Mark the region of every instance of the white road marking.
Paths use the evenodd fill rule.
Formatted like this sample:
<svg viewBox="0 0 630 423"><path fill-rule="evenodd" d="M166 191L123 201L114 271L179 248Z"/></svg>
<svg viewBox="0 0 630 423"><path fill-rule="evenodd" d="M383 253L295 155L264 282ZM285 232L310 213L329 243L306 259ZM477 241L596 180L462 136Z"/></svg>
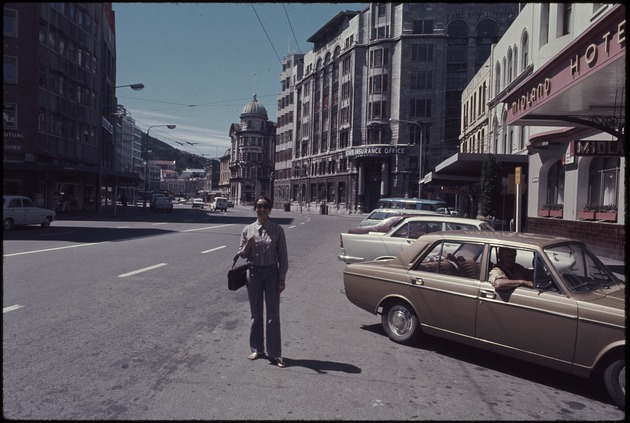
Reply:
<svg viewBox="0 0 630 423"><path fill-rule="evenodd" d="M167 222L157 222L155 223L151 224L153 225L165 225L169 223Z"/></svg>
<svg viewBox="0 0 630 423"><path fill-rule="evenodd" d="M294 228L297 226L295 225L291 225L293 226L289 226L288 229Z"/></svg>
<svg viewBox="0 0 630 423"><path fill-rule="evenodd" d="M104 241L106 242L91 243L75 245L60 247L46 249L38 250L27 251L18 253L5 254L4 257L8 257L22 255L44 252L60 250L72 248L76 248L89 246L103 244L108 242L109 241Z"/></svg>
<svg viewBox="0 0 630 423"><path fill-rule="evenodd" d="M181 232L190 232L203 230L219 228L233 226L233 224L229 224L225 225L222 225L205 227L201 228L191 229L183 231Z"/></svg>
<svg viewBox="0 0 630 423"><path fill-rule="evenodd" d="M116 228L118 229L130 228L132 226L127 225L129 226L120 226Z"/></svg>
<svg viewBox="0 0 630 423"><path fill-rule="evenodd" d="M202 251L201 254L204 254L212 252L226 248L228 246L221 246L208 250Z"/></svg>
<svg viewBox="0 0 630 423"><path fill-rule="evenodd" d="M14 305L12 306L11 306L3 308L3 314L8 312L16 310L25 306L21 305Z"/></svg>
<svg viewBox="0 0 630 423"><path fill-rule="evenodd" d="M140 273L155 269L164 266L168 264L166 263L162 263L158 264L134 271L127 273L119 275L117 276L120 277L125 277L134 275Z"/></svg>

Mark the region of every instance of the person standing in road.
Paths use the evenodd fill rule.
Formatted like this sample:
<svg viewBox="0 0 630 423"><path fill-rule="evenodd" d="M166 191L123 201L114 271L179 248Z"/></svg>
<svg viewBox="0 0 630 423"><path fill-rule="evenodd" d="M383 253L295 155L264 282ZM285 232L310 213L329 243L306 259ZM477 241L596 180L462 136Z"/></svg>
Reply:
<svg viewBox="0 0 630 423"><path fill-rule="evenodd" d="M254 210L257 216L257 220L243 228L240 246L238 253L241 257L246 259L249 265L247 283L248 294L251 312L250 343L251 352L247 358L254 361L265 354L264 331L266 325L266 337L267 355L279 367L283 368L287 365L282 357L281 348L280 313L279 314L280 295L285 288L285 283L288 266L288 256L286 240L283 228L269 219L272 203L268 197L262 196L255 203ZM265 324L263 306L263 299L267 318Z"/></svg>

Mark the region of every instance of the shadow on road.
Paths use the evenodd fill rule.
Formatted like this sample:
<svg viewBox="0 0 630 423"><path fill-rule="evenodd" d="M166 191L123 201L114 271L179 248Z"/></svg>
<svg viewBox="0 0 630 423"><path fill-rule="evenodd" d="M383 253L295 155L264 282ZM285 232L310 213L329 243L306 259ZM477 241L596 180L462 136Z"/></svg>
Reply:
<svg viewBox="0 0 630 423"><path fill-rule="evenodd" d="M595 376L594 378L583 378L538 365L466 345L433 336L424 335L413 345L408 347L417 349L419 354L429 351L460 361L467 362L476 366L478 371L491 370L503 373L567 392L586 397L604 403L615 405L614 401L610 398L602 381ZM362 330L387 337L381 324L361 326Z"/></svg>
<svg viewBox="0 0 630 423"><path fill-rule="evenodd" d="M310 369L320 374L325 374L331 371L357 374L362 373L360 368L350 364L330 361L313 360L305 359L291 359L285 357L285 361L288 367L302 367Z"/></svg>

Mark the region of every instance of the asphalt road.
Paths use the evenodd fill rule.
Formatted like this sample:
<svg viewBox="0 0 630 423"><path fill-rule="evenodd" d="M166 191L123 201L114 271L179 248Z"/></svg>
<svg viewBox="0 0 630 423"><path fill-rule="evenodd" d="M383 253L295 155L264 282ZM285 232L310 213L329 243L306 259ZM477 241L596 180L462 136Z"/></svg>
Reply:
<svg viewBox="0 0 630 423"><path fill-rule="evenodd" d="M37 227L19 228L3 236L3 418L12 419L96 420L514 420L622 420L625 415L612 402L599 382L575 377L439 339L427 337L411 348L390 342L380 327L380 319L353 306L340 292L344 264L336 259L339 249L339 232L359 223L362 216L342 216L273 211L272 218L286 229L291 266L281 304L283 351L288 367L282 370L264 359L247 361L249 314L246 291L228 292L225 279L244 224L254 221L253 211L238 206L224 214L177 206L172 214L130 213L97 219L79 217L56 221L47 231Z"/></svg>

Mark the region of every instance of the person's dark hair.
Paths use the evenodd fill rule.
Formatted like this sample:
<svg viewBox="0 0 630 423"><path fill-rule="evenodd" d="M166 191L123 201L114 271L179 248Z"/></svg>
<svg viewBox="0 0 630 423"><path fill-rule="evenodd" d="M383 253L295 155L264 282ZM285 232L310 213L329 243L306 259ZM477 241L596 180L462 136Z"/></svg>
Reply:
<svg viewBox="0 0 630 423"><path fill-rule="evenodd" d="M255 201L254 206L254 208L256 208L256 204L260 201L266 201L271 209L273 208L273 204L271 200L266 196L261 196Z"/></svg>

